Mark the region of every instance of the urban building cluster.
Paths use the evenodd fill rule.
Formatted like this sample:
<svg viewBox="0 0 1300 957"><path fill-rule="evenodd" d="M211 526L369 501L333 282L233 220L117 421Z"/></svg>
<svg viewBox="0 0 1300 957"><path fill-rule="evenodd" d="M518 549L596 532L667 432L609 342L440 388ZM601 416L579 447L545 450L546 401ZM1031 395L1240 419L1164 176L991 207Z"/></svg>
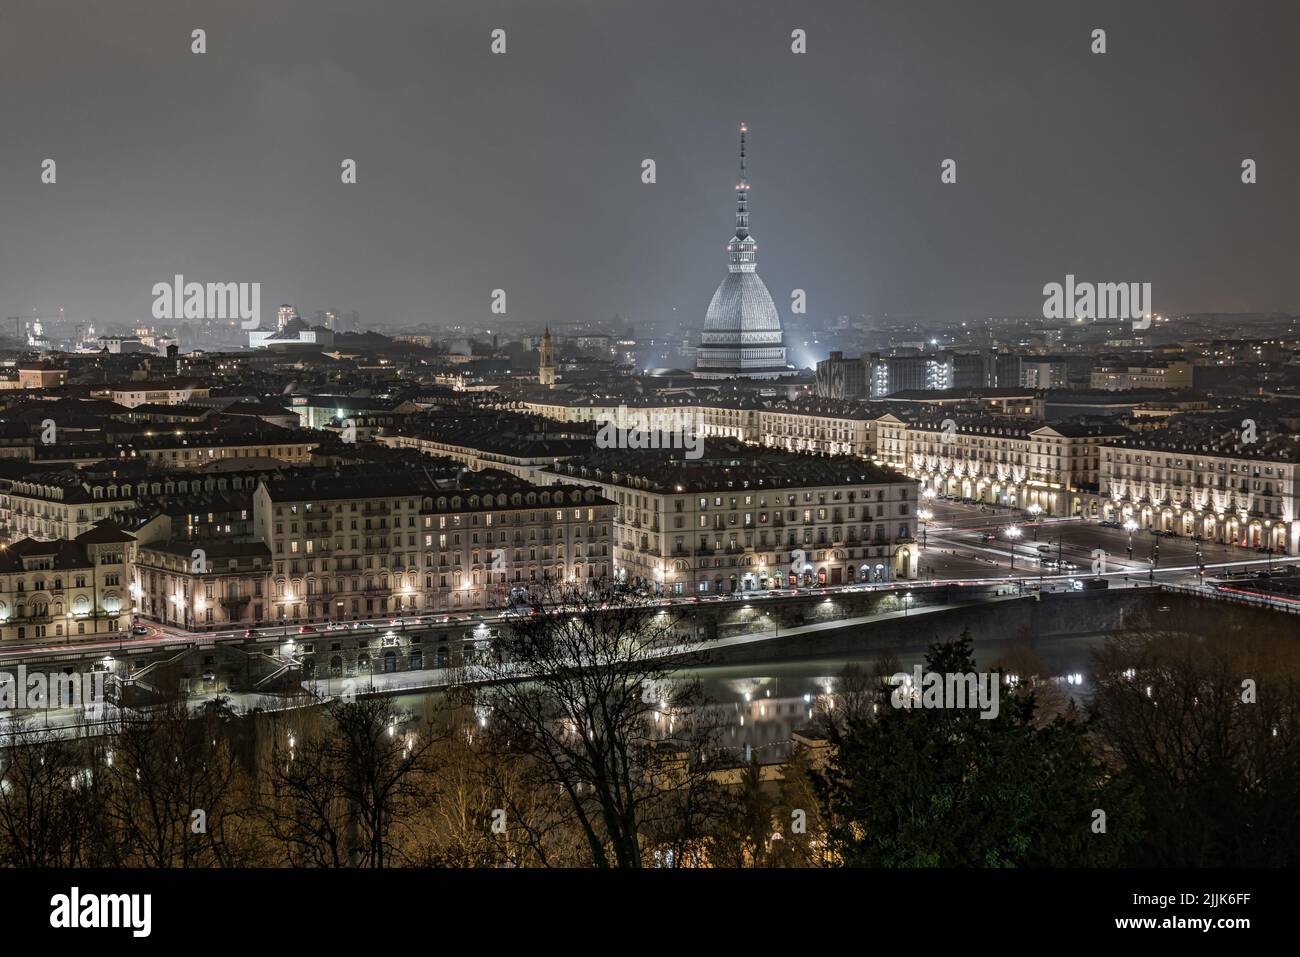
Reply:
<svg viewBox="0 0 1300 957"><path fill-rule="evenodd" d="M0 641L23 641L119 631L137 619L194 631L479 611L525 602L548 582L617 581L653 594L691 597L773 589L904 582L918 577L929 501L954 500L1048 517L1119 524L1281 554L1300 555L1300 328L1291 316L1151 316L1143 323L999 317L948 324L781 314L759 275L751 218L746 126L741 128L734 233L727 244L727 270L689 340L680 340L680 323L585 320L530 324L517 319L394 328L333 307L306 322L292 303L276 308L274 321L231 338L230 323L146 324L101 334L81 323L67 335L54 318L18 317L9 350L0 342Z"/></svg>

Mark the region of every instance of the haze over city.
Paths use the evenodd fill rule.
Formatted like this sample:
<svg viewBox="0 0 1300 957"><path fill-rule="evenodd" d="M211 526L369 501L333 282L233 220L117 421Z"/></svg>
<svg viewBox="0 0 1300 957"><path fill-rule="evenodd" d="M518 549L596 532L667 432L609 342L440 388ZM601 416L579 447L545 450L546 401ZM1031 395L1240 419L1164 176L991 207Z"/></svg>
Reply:
<svg viewBox="0 0 1300 957"><path fill-rule="evenodd" d="M203 281L261 281L267 302L350 309L383 324L451 323L486 318L491 289L508 290L510 319L535 324L581 317L697 327L727 224L733 129L743 120L753 128L753 213L767 280L784 315L792 288L807 290L811 315L901 315L944 321L1039 311L1043 283L1074 275L1151 281L1162 313L1300 310L1295 228L1300 131L1275 119L1291 107L1298 12L1294 4L1255 2L1241 16L1217 2L924 4L778 3L516 4L385 2L382 17L361 16L352 2L225 3L205 9L151 0L130 7L21 0L7 5L0 41L0 108L8 144L0 155L0 201L8 227L0 237L0 309L128 325L148 316L151 284L179 272ZM508 54L485 57L475 37L508 26ZM192 56L183 40L198 22L213 39L205 57ZM1075 39L1097 25L1111 31L1104 58ZM1243 157L1259 162L1259 183L1244 188L1238 175ZM806 29L810 55L791 56L789 32ZM57 189L40 183L43 158L59 162ZM356 187L339 185L342 159L358 161ZM957 184L940 184L940 162L957 159ZM656 159L657 183L640 182L642 159Z"/></svg>

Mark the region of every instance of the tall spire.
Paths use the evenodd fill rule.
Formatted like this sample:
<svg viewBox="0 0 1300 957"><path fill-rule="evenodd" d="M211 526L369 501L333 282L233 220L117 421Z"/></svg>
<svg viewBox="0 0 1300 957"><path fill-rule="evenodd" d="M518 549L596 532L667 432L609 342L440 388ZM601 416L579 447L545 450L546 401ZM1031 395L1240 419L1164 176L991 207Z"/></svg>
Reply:
<svg viewBox="0 0 1300 957"><path fill-rule="evenodd" d="M745 161L745 153L747 126L742 123L740 131L739 178L736 188L737 194L737 222L736 237L743 239L748 237L748 223L747 194L749 187L746 174Z"/></svg>
<svg viewBox="0 0 1300 957"><path fill-rule="evenodd" d="M756 244L751 237L749 227L749 214L747 204L747 196L750 188L745 165L747 125L742 123L740 127L740 149L739 178L736 186L737 198L736 227L735 235L732 241L728 243L729 267L730 272L754 272L756 261Z"/></svg>

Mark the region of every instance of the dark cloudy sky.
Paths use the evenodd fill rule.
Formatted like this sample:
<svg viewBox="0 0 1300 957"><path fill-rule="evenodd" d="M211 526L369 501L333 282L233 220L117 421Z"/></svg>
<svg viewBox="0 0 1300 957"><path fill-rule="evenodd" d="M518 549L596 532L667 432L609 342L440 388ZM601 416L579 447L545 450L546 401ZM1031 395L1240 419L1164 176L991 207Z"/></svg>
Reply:
<svg viewBox="0 0 1300 957"><path fill-rule="evenodd" d="M658 319L674 305L696 325L724 268L723 245L732 229L737 124L751 125L752 227L760 245L759 269L785 316L791 287L807 289L810 314L902 313L946 319L1040 311L1042 285L1070 273L1097 281L1151 281L1157 311L1300 310L1300 56L1300 2L1168 0L975 2L971 0L513 0L119 0L4 0L0 19L0 317L34 309L114 322L148 317L152 285L179 272L196 281L261 281L264 312L280 302L359 309L364 320L404 323L487 319L490 290L506 288L511 318L540 322L582 318ZM1089 53L1091 28L1107 29L1109 53ZM359 184L339 183L339 162L357 159ZM1259 184L1240 184L1242 158L1258 160ZM190 54L190 30L207 29L208 54ZM958 184L939 183L941 160L958 160ZM508 54L491 56L489 32L507 30ZM790 30L807 30L809 53L790 53ZM39 183L43 158L57 160L57 185ZM640 183L640 162L656 159L658 184Z"/></svg>

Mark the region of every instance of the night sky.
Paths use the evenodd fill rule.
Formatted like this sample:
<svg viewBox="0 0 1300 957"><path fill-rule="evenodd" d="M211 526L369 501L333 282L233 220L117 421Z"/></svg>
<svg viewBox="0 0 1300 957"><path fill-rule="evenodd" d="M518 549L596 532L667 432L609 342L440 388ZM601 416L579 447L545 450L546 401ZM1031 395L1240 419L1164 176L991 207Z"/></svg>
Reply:
<svg viewBox="0 0 1300 957"><path fill-rule="evenodd" d="M644 324L677 312L695 330L726 265L723 247L733 228L737 127L749 123L752 228L759 244L759 269L785 318L794 286L807 290L810 316L902 314L944 320L1041 311L1043 285L1073 273L1084 281L1151 281L1156 311L1300 311L1300 56L1300 4L1294 0L1090 2L627 0L525 2L305 0L5 0L0 22L0 317L36 311L113 324L148 318L156 281L261 281L264 322L276 303L360 310L363 323L486 322L492 288L507 290L510 320L541 324L613 316ZM358 161L358 185L339 183L342 159ZM1089 52L1092 28L1107 29L1107 55ZM1258 185L1240 183L1244 157L1258 161ZM491 55L489 32L507 30L507 54ZM206 29L208 53L190 53L190 30ZM57 160L57 185L39 182L43 158ZM791 29L807 30L808 53L791 54ZM957 159L958 183L940 183L940 162ZM642 159L656 159L658 183L641 184Z"/></svg>

